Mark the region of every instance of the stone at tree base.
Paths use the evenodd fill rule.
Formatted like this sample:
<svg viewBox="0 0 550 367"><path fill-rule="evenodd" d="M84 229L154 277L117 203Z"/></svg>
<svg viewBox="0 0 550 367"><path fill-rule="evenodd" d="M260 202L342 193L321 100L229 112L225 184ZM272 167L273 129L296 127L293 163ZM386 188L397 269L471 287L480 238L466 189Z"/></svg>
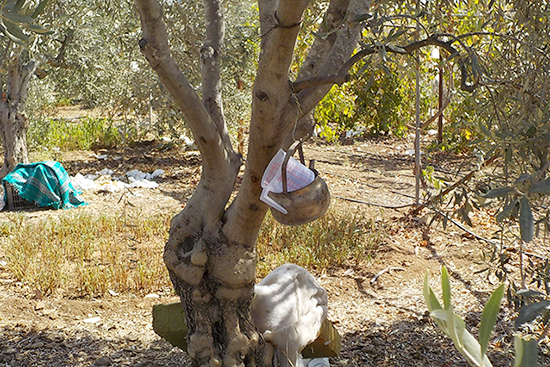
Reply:
<svg viewBox="0 0 550 367"><path fill-rule="evenodd" d="M153 306L153 328L156 334L182 350L187 351L186 336L188 331L185 321L185 317L183 308L180 302L168 304L160 304ZM331 321L326 318L321 327L319 336L316 340L304 348L301 355L305 358L335 357L339 355L341 347L341 338Z"/></svg>
<svg viewBox="0 0 550 367"><path fill-rule="evenodd" d="M153 328L155 333L175 346L187 352L186 336L188 331L186 324L184 311L181 303L177 301L177 303L153 305Z"/></svg>

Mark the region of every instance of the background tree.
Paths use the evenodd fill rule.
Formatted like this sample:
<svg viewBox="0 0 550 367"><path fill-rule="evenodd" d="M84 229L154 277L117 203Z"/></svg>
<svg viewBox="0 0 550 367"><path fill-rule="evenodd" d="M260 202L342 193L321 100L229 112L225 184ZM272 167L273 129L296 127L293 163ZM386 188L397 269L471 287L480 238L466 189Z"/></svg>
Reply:
<svg viewBox="0 0 550 367"><path fill-rule="evenodd" d="M132 141L143 136L171 138L175 141L187 132L182 115L169 96L168 92L141 54L138 44L140 29L139 18L132 0L90 1L57 0L49 5L42 17L42 22L54 31L48 40L37 45L40 63L37 73L40 77L32 79L29 100L29 114L33 128L46 132L52 121L42 112L59 106L78 105L83 109L100 113L113 121L125 139ZM241 119L246 118L242 113L249 98L257 39L251 35L257 28L251 18L253 9L249 3L228 2L223 5L227 18L235 20L227 30L228 35L235 40L224 54L224 67L221 75L226 89L225 110L230 129L236 129ZM188 66L190 83L200 85L200 66L198 62L203 29L203 18L195 16L202 6L199 0L183 2L176 1L165 4L166 21L170 29L179 30L170 34L172 50L177 61Z"/></svg>
<svg viewBox="0 0 550 367"><path fill-rule="evenodd" d="M45 34L49 31L34 22L47 5L47 0L37 3L32 1L18 0L5 0L0 5L0 45L1 49L0 64L0 126L4 147L4 161L0 171L0 179L13 170L18 163L28 163L28 156L26 134L29 126L25 111L25 104L27 100L29 81L33 74L37 63L32 59L33 51L28 46L32 38L29 33Z"/></svg>

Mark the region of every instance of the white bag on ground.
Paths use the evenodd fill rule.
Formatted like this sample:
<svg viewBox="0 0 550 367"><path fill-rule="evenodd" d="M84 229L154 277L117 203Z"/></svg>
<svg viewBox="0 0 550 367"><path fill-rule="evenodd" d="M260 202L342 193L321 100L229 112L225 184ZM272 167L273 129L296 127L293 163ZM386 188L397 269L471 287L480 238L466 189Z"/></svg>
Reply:
<svg viewBox="0 0 550 367"><path fill-rule="evenodd" d="M307 270L294 264L285 264L276 269L263 279L255 288L255 297L252 302L251 307L252 319L266 340L276 347L274 359L274 365L282 367L297 366L306 366L300 354L304 347L315 340L319 334L321 326L327 316L327 293Z"/></svg>

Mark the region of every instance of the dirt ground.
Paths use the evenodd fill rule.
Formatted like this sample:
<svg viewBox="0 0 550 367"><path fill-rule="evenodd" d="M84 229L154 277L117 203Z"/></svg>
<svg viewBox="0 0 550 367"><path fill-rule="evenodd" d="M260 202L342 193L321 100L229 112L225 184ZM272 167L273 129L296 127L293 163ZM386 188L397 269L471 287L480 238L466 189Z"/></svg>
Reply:
<svg viewBox="0 0 550 367"><path fill-rule="evenodd" d="M316 157L316 167L327 182L333 196L332 205L366 212L368 216L386 223L389 235L384 238L374 258L365 260L358 266L331 269L315 275L329 295L329 315L342 337L342 350L339 357L331 359L331 366L427 366L467 366L452 344L428 317L422 294L422 285L425 272L429 271L432 285L437 292L441 264L450 269L456 311L465 318L468 329L476 335L482 308L497 282L489 283L483 274L475 274L482 266L479 261L485 245L455 226L450 226L445 230L435 225L427 229L425 218L408 215L410 208L390 209L379 206L402 206L412 203L414 192L413 159L409 151L412 147L411 140L377 139L336 146L309 144L305 151L306 157ZM143 297L130 294L112 295L92 300L51 298L38 298L33 290L15 279L7 272L5 259L0 255L0 366L188 366L189 361L185 353L159 338L152 330L151 309L154 304L178 301L169 288ZM148 173L160 167L166 171L157 190L137 189L125 193L99 194L91 192L83 193L90 205L75 210L93 211L118 210L128 201L142 210L143 215L153 215L157 212L179 210L189 197L200 176L200 157L197 152L173 149L167 150L153 142L114 152L80 152L64 156L63 163L71 175L93 173L104 168L110 168L120 175L134 167ZM499 317L489 356L496 367L513 365L513 315L504 307ZM490 214L482 212L473 216L474 232L490 238L493 224ZM467 162L467 158L446 156L432 162L439 170L449 171ZM541 366L550 366L550 354L547 339L541 343ZM53 211L33 211L26 214L31 217L57 214ZM109 158L99 160L96 155L107 153ZM1 212L0 220L6 220L6 213ZM349 201L350 198L375 205Z"/></svg>

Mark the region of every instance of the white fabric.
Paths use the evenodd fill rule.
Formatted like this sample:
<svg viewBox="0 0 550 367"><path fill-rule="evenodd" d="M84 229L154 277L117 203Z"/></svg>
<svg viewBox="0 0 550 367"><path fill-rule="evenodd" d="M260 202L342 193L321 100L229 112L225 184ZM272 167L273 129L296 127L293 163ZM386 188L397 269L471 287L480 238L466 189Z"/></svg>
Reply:
<svg viewBox="0 0 550 367"><path fill-rule="evenodd" d="M286 367L293 366L299 367L306 366L300 354L304 347L315 340L319 334L320 328L327 316L327 293L307 270L294 264L286 264L276 269L255 286L255 296L251 305L251 312L254 323L263 334L265 340L275 345L274 366Z"/></svg>
<svg viewBox="0 0 550 367"><path fill-rule="evenodd" d="M136 169L126 172L126 176L127 176L136 180L137 181L145 179L145 180L149 180L153 179L157 177L161 177L165 172L161 169L156 169L154 172L150 173L145 173L140 171Z"/></svg>
<svg viewBox="0 0 550 367"><path fill-rule="evenodd" d="M106 167L95 175L91 174L84 176L79 173L74 177L71 177L71 181L75 188L83 190L97 189L99 191L115 192L127 188L142 188L153 189L159 187L159 184L151 180L157 177L161 177L165 172L163 169L157 169L151 173L144 173L136 169L126 172L129 182L128 184L112 178L114 172Z"/></svg>
<svg viewBox="0 0 550 367"><path fill-rule="evenodd" d="M71 182L76 189L84 190L88 190L94 188L95 188L96 184L95 185L94 180L87 178L78 172L75 177L71 177Z"/></svg>
<svg viewBox="0 0 550 367"><path fill-rule="evenodd" d="M126 176L133 178L136 180L139 180L146 179L147 175L147 174L136 169L126 172Z"/></svg>

